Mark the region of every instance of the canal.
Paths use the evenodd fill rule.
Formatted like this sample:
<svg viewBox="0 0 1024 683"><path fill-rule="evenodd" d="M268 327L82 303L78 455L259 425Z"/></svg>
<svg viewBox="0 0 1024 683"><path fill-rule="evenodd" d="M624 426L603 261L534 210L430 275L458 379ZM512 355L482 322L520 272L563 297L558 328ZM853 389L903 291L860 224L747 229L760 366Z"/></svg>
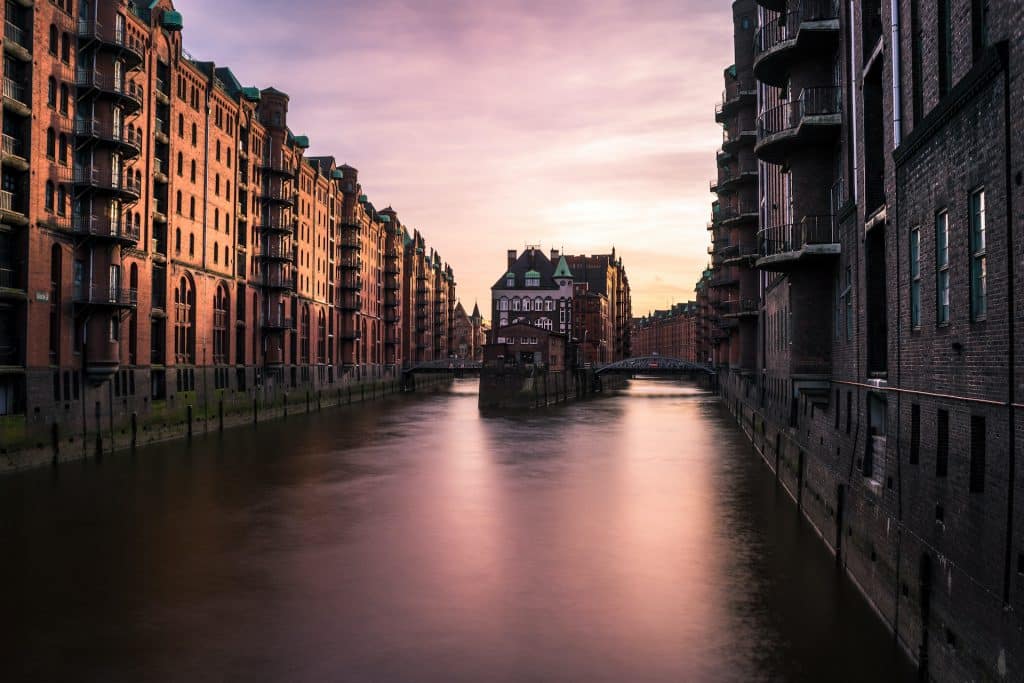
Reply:
<svg viewBox="0 0 1024 683"><path fill-rule="evenodd" d="M515 417L480 417L474 383L459 380L448 393L357 406L155 447L0 479L0 680L60 681L880 681L913 679L912 670L891 637L834 563L716 399L684 383L637 380L617 396Z"/></svg>

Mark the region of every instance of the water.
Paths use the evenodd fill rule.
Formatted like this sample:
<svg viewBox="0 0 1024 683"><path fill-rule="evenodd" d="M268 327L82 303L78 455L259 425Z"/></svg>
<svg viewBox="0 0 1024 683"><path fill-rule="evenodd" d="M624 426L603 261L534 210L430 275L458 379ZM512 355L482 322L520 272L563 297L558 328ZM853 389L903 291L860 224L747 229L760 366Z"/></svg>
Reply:
<svg viewBox="0 0 1024 683"><path fill-rule="evenodd" d="M0 679L13 681L876 681L912 679L912 672L890 636L835 565L715 399L676 382L636 381L622 395L518 417L481 418L472 382L458 382L448 394L391 401L272 423L123 455L0 479Z"/></svg>

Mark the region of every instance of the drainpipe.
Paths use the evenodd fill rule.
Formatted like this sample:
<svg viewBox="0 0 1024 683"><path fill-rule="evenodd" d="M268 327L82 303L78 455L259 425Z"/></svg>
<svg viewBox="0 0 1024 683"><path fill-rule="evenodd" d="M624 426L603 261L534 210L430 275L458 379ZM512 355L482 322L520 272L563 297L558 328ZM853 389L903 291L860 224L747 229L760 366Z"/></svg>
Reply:
<svg viewBox="0 0 1024 683"><path fill-rule="evenodd" d="M892 75L893 121L894 148L900 145L902 138L902 106L901 83L901 44L900 15L899 0L891 0L891 53Z"/></svg>
<svg viewBox="0 0 1024 683"><path fill-rule="evenodd" d="M1015 284L1014 229L1012 163L1013 122L1010 117L1012 113L1011 92L1011 77L1008 45L1004 43L997 46L1002 64L1004 83L1004 162L1006 209L1005 218L1007 246L1005 253L1009 255L1007 262L1007 289L1008 353L1007 359L1008 413L1009 436L1006 538L1003 599L1005 604L1009 604L1014 531L1013 526L1015 501L1014 496L1016 480L1016 409L1017 405L1016 386L1016 320Z"/></svg>
<svg viewBox="0 0 1024 683"><path fill-rule="evenodd" d="M207 265L208 201L209 189L209 149L210 115L211 109L208 95L204 109L204 140L203 155L204 173L203 202L202 239L202 268L206 271ZM209 87L213 89L212 76Z"/></svg>
<svg viewBox="0 0 1024 683"><path fill-rule="evenodd" d="M853 143L852 147L853 159L852 198L856 203L859 197L859 170L857 154L858 148L856 119L857 107L857 82L861 80L856 66L856 46L854 24L853 20L855 9L855 0L849 0L849 25L848 29L849 35L850 52L849 56L850 62L850 73L854 87L850 89L851 99L851 107L850 118Z"/></svg>

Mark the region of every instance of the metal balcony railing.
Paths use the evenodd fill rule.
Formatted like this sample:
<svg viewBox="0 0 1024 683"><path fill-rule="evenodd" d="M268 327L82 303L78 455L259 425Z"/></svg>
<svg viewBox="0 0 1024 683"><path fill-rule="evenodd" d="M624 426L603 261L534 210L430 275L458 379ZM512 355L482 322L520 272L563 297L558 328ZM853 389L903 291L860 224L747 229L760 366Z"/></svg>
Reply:
<svg viewBox="0 0 1024 683"><path fill-rule="evenodd" d="M24 213L20 197L16 196L13 192L7 191L0 191L0 211L15 213Z"/></svg>
<svg viewBox="0 0 1024 683"><path fill-rule="evenodd" d="M797 129L804 120L809 117L841 114L841 89L837 86L806 87L796 100L782 103L763 112L758 118L758 140L784 132Z"/></svg>
<svg viewBox="0 0 1024 683"><path fill-rule="evenodd" d="M139 230L127 220L115 220L109 217L101 216L73 216L71 224L72 232L82 235L101 237L108 237L133 241L138 241L140 234Z"/></svg>
<svg viewBox="0 0 1024 683"><path fill-rule="evenodd" d="M4 134L2 136L2 151L4 155L20 157L23 157L21 140L10 135Z"/></svg>
<svg viewBox="0 0 1024 683"><path fill-rule="evenodd" d="M27 96L25 86L11 78L5 76L3 80L3 97L10 99L27 106Z"/></svg>
<svg viewBox="0 0 1024 683"><path fill-rule="evenodd" d="M788 9L760 28L755 35L755 58L760 55L790 41L796 41L801 24L806 22L838 20L839 16L839 5L838 0L800 0L795 3L791 0Z"/></svg>
<svg viewBox="0 0 1024 683"><path fill-rule="evenodd" d="M76 168L73 173L73 184L122 192L137 196L141 194L141 185L129 171L122 177L92 168Z"/></svg>
<svg viewBox="0 0 1024 683"><path fill-rule="evenodd" d="M7 264L0 264L0 288L7 289L22 289L18 283L18 272L13 265Z"/></svg>
<svg viewBox="0 0 1024 683"><path fill-rule="evenodd" d="M273 329L294 329L293 320L279 313L273 313L271 314L261 314L260 319L260 326L264 328Z"/></svg>
<svg viewBox="0 0 1024 683"><path fill-rule="evenodd" d="M813 245L837 244L839 240L838 234L833 215L821 215L819 216L807 216L797 223L778 225L759 231L758 236L760 247L760 255L765 257L792 252L799 252L804 246Z"/></svg>
<svg viewBox="0 0 1024 683"><path fill-rule="evenodd" d="M24 48L28 47L26 40L26 31L9 20L5 21L4 35L5 40L10 41Z"/></svg>
<svg viewBox="0 0 1024 683"><path fill-rule="evenodd" d="M137 306L137 289L112 287L89 282L86 286L76 287L73 293L73 302L80 304L109 305L132 307Z"/></svg>

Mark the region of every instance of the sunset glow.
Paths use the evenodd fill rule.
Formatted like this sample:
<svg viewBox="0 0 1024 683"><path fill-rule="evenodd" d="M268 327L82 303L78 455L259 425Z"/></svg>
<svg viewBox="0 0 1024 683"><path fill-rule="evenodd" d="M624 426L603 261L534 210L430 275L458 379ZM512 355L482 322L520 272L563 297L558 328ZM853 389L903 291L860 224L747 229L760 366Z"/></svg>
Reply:
<svg viewBox="0 0 1024 683"><path fill-rule="evenodd" d="M311 155L332 155L359 168L362 185L378 207L393 205L404 223L423 230L456 271L461 299L486 301L505 249L536 243L582 253L606 252L614 245L628 267L636 315L689 297L707 259L705 226L712 201L707 182L715 172L714 152L722 138L712 113L732 51L728 3L600 0L589 2L440 2L424 3L311 0L283 13L280 1L184 0L176 4L186 18L186 48L196 57L230 67L245 85L278 87L291 95L289 121L294 132L311 136Z"/></svg>

